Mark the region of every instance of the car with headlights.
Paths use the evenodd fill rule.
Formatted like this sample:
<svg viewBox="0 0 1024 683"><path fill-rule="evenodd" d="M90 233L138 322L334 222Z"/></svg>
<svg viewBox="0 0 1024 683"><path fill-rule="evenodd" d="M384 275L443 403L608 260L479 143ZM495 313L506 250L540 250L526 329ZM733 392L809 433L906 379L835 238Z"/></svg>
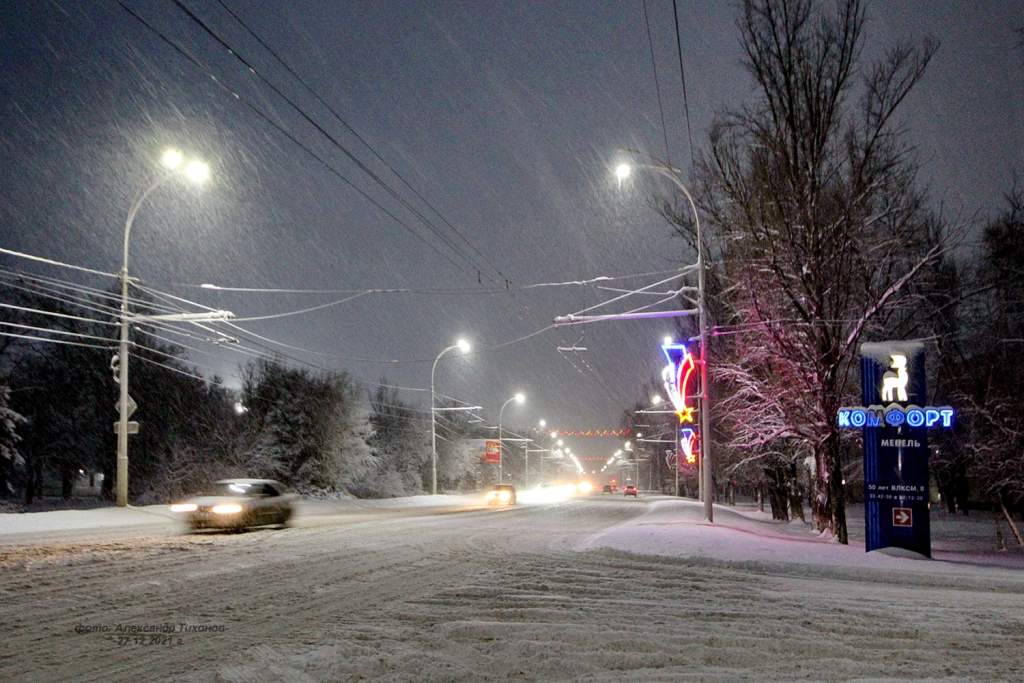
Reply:
<svg viewBox="0 0 1024 683"><path fill-rule="evenodd" d="M180 514L186 526L193 530L206 529L240 529L270 525L286 525L293 513L297 496L289 491L279 482L267 479L227 479L216 482L211 493L194 497L171 505L171 511Z"/></svg>
<svg viewBox="0 0 1024 683"><path fill-rule="evenodd" d="M623 490L623 496L633 496L634 498L638 497L638 488L634 485L626 485Z"/></svg>
<svg viewBox="0 0 1024 683"><path fill-rule="evenodd" d="M488 504L493 506L510 505L516 504L516 490L514 486L507 484L498 484L485 494L485 500Z"/></svg>

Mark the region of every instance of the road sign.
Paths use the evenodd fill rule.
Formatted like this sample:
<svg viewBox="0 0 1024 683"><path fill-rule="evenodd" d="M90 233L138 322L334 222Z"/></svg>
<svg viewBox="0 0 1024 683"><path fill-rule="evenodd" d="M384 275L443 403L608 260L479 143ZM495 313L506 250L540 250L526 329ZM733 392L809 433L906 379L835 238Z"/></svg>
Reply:
<svg viewBox="0 0 1024 683"><path fill-rule="evenodd" d="M138 407L132 397L128 396L127 401L128 408L127 417L131 417ZM119 414L121 414L121 403L122 402L118 401L115 406Z"/></svg>
<svg viewBox="0 0 1024 683"><path fill-rule="evenodd" d="M128 428L127 431L128 434L138 434L139 430L139 423L134 421L129 421L127 425ZM117 433L119 428L119 422L114 422L113 424L114 432Z"/></svg>
<svg viewBox="0 0 1024 683"><path fill-rule="evenodd" d="M490 464L499 464L501 460L500 453L500 442L496 440L487 440L485 443L485 449L483 461Z"/></svg>
<svg viewBox="0 0 1024 683"><path fill-rule="evenodd" d="M897 507L892 508L892 525L898 527L913 527L913 508Z"/></svg>

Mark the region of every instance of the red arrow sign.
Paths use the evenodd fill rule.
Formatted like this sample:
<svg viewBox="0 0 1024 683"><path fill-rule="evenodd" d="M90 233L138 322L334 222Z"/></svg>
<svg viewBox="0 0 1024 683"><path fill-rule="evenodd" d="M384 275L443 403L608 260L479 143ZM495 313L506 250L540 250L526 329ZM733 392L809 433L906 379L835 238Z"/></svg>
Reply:
<svg viewBox="0 0 1024 683"><path fill-rule="evenodd" d="M913 523L913 513L911 508L895 507L892 510L892 520L893 526L904 527L912 527Z"/></svg>

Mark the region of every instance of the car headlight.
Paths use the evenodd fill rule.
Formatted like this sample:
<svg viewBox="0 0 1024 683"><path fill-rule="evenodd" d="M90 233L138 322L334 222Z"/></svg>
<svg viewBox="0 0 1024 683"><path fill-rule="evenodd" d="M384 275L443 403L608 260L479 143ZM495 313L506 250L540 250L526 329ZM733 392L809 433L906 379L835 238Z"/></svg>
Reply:
<svg viewBox="0 0 1024 683"><path fill-rule="evenodd" d="M486 493L485 498L486 500L490 500L494 499L496 495L496 491L490 491Z"/></svg>
<svg viewBox="0 0 1024 683"><path fill-rule="evenodd" d="M216 514L236 514L242 511L242 506L238 504L219 504L212 507L212 512Z"/></svg>
<svg viewBox="0 0 1024 683"><path fill-rule="evenodd" d="M507 491L501 491L498 495L499 499L503 502L507 502L509 501L511 497L509 492Z"/></svg>
<svg viewBox="0 0 1024 683"><path fill-rule="evenodd" d="M193 512L197 509L197 505L192 503L178 503L170 505L170 511L178 513Z"/></svg>

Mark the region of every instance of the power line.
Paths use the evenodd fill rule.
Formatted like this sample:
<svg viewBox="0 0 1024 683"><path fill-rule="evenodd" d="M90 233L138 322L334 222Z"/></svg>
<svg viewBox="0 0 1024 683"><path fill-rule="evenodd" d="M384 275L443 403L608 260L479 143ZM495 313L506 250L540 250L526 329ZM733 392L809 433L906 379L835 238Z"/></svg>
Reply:
<svg viewBox="0 0 1024 683"><path fill-rule="evenodd" d="M454 253L464 260L479 273L480 269L446 236L442 234L439 228L391 187L378 175L357 157L334 136L318 123L288 96L258 71L255 65L246 59L208 24L194 13L180 0L171 1L208 35L224 48L228 53L246 67L252 75L256 77L282 99L300 116L313 127L388 194L417 218Z"/></svg>
<svg viewBox="0 0 1024 683"><path fill-rule="evenodd" d="M645 26L650 49L651 61L657 98L664 141L666 158L667 163L671 166L671 162L665 117L660 88L653 41L649 21L647 7L647 0L643 0L642 5L642 14Z"/></svg>
<svg viewBox="0 0 1024 683"><path fill-rule="evenodd" d="M683 99L687 134L691 164L691 172L695 169L694 152L694 148L689 113L685 73L681 48L681 42L677 3L677 0L673 0L673 10L677 51L681 78Z"/></svg>
<svg viewBox="0 0 1024 683"><path fill-rule="evenodd" d="M0 248L0 253L14 256L54 266L72 269L92 274L113 278L120 277L116 274L92 269L81 266L74 265L46 258L36 256L4 248Z"/></svg>
<svg viewBox="0 0 1024 683"><path fill-rule="evenodd" d="M14 333L0 332L0 336L23 339L40 342L51 343L81 347L93 348L107 350L112 350L117 348L113 345L103 345L47 338L30 335L25 335Z"/></svg>
<svg viewBox="0 0 1024 683"><path fill-rule="evenodd" d="M248 100L219 80L217 76L183 48L131 9L121 0L116 1L130 15L209 78L220 88L244 105L260 119L276 130L318 162L329 172L359 194L433 251L457 268L463 268L447 254L442 252L404 221L355 184L310 148Z"/></svg>
<svg viewBox="0 0 1024 683"><path fill-rule="evenodd" d="M459 228L454 225L389 163L385 160L377 150L357 131L268 44L236 13L222 0L217 0L221 7L226 11L290 74L311 94L356 138L396 177L419 199L427 206L469 247L503 279L507 282L509 278L474 245L468 239Z"/></svg>
<svg viewBox="0 0 1024 683"><path fill-rule="evenodd" d="M534 289L573 286L589 286L607 282L676 273L679 269L662 270L613 276L602 275L580 280L542 282L523 285L495 288L410 288L406 287L390 288L336 289L314 289L267 287L266 288L225 286L208 283L197 284L177 282L171 284L191 288L240 293L266 293L328 295L366 293L377 294L466 295L493 294L505 294Z"/></svg>

